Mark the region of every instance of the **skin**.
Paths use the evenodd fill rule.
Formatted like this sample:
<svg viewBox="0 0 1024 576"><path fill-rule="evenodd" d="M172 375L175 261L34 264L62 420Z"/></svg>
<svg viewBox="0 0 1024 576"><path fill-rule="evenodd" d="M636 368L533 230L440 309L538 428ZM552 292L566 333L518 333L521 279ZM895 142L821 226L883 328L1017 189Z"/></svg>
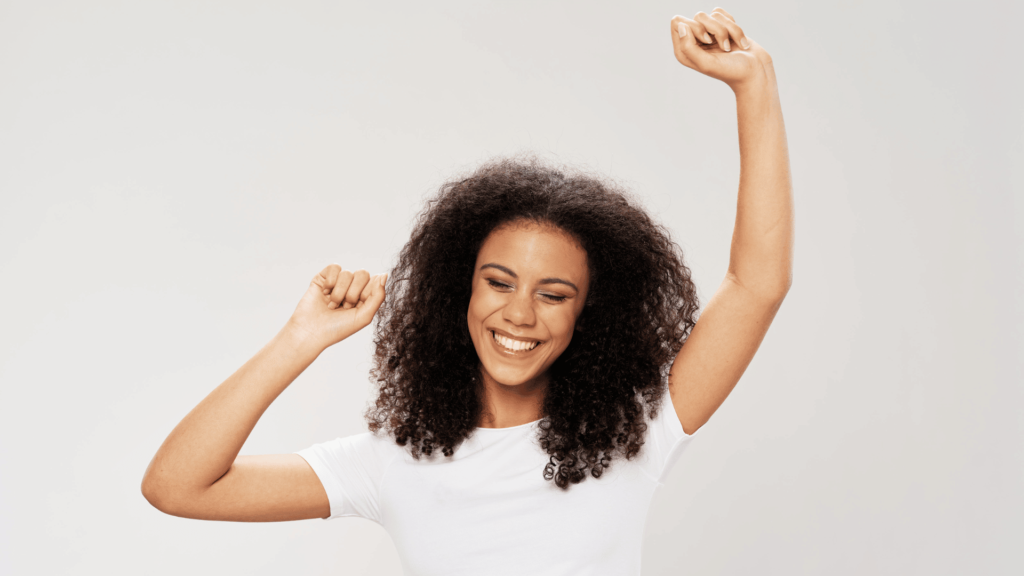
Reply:
<svg viewBox="0 0 1024 576"><path fill-rule="evenodd" d="M785 132L771 56L718 7L710 14L699 12L693 18L673 17L670 26L674 56L682 65L730 86L736 98L741 163L737 210L728 271L672 365L668 388L684 432L691 434L704 425L730 393L751 361L791 284L793 235L792 192ZM278 395L326 349L368 325L384 299L385 278L331 264L314 277L289 321L267 345L198 404L172 431L151 461L142 482L142 494L158 509L172 515L209 520L278 521L328 517L331 512L327 495L311 467L297 454L246 456L237 455L257 421ZM495 230L485 241L478 256L467 322L482 365L484 410L481 427L507 427L539 419L547 369L569 342L589 285L585 254L566 234L546 226L522 225ZM544 342L538 349L520 357L505 357L489 339L491 330ZM575 295L563 284L544 282L552 277L566 280L577 286ZM567 297L558 303L544 294Z"/></svg>
<svg viewBox="0 0 1024 576"><path fill-rule="evenodd" d="M726 83L736 96L740 154L740 177L736 216L727 275L705 308L670 370L669 390L685 433L691 434L707 422L736 385L757 350L792 283L793 206L787 142L772 59L756 41L748 37L725 10L717 7L710 15L700 12L692 19L673 17L670 30L676 59L685 66ZM707 34L712 43L700 42Z"/></svg>
<svg viewBox="0 0 1024 576"><path fill-rule="evenodd" d="M574 333L576 321L582 311L589 285L589 275L586 252L566 233L556 228L529 222L499 228L491 233L482 245L477 257L467 318L471 338L481 362L484 408L481 427L503 428L538 420L548 381L547 370L568 346ZM497 342L493 334L526 342L540 342L534 349L512 352Z"/></svg>

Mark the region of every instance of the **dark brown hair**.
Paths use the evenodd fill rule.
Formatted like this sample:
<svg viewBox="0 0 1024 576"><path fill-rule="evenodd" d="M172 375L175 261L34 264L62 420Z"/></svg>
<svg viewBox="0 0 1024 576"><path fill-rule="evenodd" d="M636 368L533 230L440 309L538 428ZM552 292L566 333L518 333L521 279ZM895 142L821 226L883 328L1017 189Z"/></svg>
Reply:
<svg viewBox="0 0 1024 576"><path fill-rule="evenodd" d="M647 419L658 414L669 367L695 323L698 305L695 287L678 246L670 240L668 232L615 185L594 176L553 167L533 158L492 160L465 177L449 180L425 205L390 277L388 295L377 316L373 377L380 387L376 402L365 413L371 432L386 431L417 458L439 451L447 457L475 430L481 413L480 364L469 334L466 320L475 260L485 238L499 225L523 219L556 226L571 235L586 250L591 281L589 293L570 345L552 365L539 433L540 444L550 457L543 476L565 490L589 475L599 478L618 454L630 459L641 452Z"/></svg>

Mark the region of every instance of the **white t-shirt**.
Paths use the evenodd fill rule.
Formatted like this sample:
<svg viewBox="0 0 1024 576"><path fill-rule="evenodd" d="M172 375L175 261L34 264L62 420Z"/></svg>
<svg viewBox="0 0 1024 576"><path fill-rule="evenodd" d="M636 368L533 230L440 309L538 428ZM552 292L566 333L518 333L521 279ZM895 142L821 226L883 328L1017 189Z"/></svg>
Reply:
<svg viewBox="0 0 1024 576"><path fill-rule="evenodd" d="M562 575L639 575L644 524L653 495L692 438L683 431L666 389L659 415L649 423L646 440L639 456L630 462L619 456L599 479L591 477L564 492L542 476L548 457L536 440L538 421L508 428L479 428L455 450L453 457L435 456L416 460L390 437L364 433L318 444L297 452L308 462L321 481L329 498L331 518L358 516L380 523L393 539L407 576Z"/></svg>

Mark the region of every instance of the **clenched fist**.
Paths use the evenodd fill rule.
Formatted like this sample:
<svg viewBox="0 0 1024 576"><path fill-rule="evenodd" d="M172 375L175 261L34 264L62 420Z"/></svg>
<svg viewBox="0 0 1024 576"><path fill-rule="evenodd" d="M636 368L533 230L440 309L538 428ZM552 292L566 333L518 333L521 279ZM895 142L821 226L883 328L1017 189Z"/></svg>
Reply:
<svg viewBox="0 0 1024 576"><path fill-rule="evenodd" d="M721 8L715 8L710 15L700 11L691 19L676 15L671 22L674 55L680 63L703 74L725 82L735 91L750 81L774 74L771 57L760 45L746 35L730 14Z"/></svg>
<svg viewBox="0 0 1024 576"><path fill-rule="evenodd" d="M323 348L328 347L341 341L370 324L385 298L386 273L372 276L365 270L343 270L338 264L331 264L314 277L289 321L293 328Z"/></svg>

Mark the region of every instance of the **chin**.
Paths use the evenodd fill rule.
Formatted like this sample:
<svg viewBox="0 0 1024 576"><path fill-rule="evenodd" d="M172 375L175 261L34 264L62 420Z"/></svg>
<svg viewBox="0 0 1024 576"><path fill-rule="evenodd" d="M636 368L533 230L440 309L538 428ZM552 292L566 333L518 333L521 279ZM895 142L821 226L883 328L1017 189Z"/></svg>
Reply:
<svg viewBox="0 0 1024 576"><path fill-rule="evenodd" d="M502 366L492 366L482 363L482 368L486 375L495 382L504 386L519 386L532 383L545 375L542 371L532 370L510 369Z"/></svg>

